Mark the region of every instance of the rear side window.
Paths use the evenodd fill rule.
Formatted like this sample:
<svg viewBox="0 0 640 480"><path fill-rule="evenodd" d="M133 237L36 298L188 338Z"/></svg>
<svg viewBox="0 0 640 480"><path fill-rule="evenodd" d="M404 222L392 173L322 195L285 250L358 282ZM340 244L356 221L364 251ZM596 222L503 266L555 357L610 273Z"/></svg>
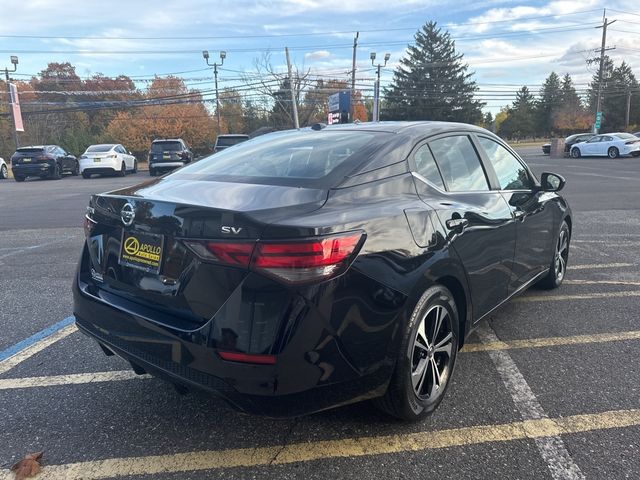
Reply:
<svg viewBox="0 0 640 480"><path fill-rule="evenodd" d="M248 178L279 178L318 179L326 176L366 146L373 138L374 134L357 132L327 133L320 135L315 132L305 133L295 132L274 137L264 136L239 144L233 148L223 150L218 153L181 170L180 174L204 174Z"/></svg>
<svg viewBox="0 0 640 480"><path fill-rule="evenodd" d="M517 158L512 155L508 150L498 143L491 139L484 137L478 137L482 148L484 149L494 169L502 190L529 190L533 188L533 182L526 169Z"/></svg>
<svg viewBox="0 0 640 480"><path fill-rule="evenodd" d="M414 156L414 160L416 165L416 171L431 183L436 186L444 190L445 188L440 172L434 158L428 145L424 145L419 147Z"/></svg>
<svg viewBox="0 0 640 480"><path fill-rule="evenodd" d="M456 135L442 138L431 141L429 145L442 175L445 184L448 191L480 191L489 190L489 186L479 158L468 136L464 135Z"/></svg>

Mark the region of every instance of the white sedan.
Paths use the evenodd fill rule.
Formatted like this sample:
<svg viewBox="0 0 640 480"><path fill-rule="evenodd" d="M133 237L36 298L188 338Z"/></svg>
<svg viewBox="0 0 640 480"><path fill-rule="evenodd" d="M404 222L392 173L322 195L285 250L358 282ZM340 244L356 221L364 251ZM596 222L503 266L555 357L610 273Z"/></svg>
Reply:
<svg viewBox="0 0 640 480"><path fill-rule="evenodd" d="M582 156L607 156L610 158L616 158L622 155L631 155L635 157L640 156L640 138L628 133L612 133L597 135L585 142L576 144L571 147L570 155L574 158L578 158Z"/></svg>
<svg viewBox="0 0 640 480"><path fill-rule="evenodd" d="M84 179L90 178L92 174L117 174L124 177L127 173L137 173L137 159L120 144L101 144L90 146L79 158L80 171Z"/></svg>
<svg viewBox="0 0 640 480"><path fill-rule="evenodd" d="M0 157L0 180L9 178L8 177L8 168L6 163L2 157Z"/></svg>

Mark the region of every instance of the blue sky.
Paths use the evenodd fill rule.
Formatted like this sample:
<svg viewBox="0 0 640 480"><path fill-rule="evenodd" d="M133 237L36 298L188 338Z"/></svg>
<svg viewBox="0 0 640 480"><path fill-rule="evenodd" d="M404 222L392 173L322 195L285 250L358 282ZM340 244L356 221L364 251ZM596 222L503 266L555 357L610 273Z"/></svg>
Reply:
<svg viewBox="0 0 640 480"><path fill-rule="evenodd" d="M628 0L600 1L587 0L533 1L481 0L473 2L457 2L434 0L355 0L215 1L188 0L159 2L112 0L108 3L72 0L0 0L0 11L12 20L0 24L0 61L13 53L20 56L19 74L21 78L39 72L51 61L68 61L75 65L79 75L86 76L99 72L108 75L126 74L142 80L156 74L180 72L194 88L211 88L210 76L200 52L206 48L216 60L219 50L226 50L225 70L220 73L221 87L237 84L239 72L255 71L254 61L269 48L274 69L285 70L284 46L289 46L295 64L316 74L345 78L351 67L351 46L355 30L361 30L358 51L359 85L371 85L373 77L368 53L376 50L379 59L388 51L392 59L383 73L383 83L389 81L395 63L402 57L416 30L429 19L450 30L481 88L489 109L495 112L501 104L510 103L503 91L513 92L522 84L531 84L533 91L553 69L560 74L571 73L578 85L587 83L595 68L586 66L586 60L600 44L600 31L593 27L602 20L602 10L606 3L609 18L618 18L618 22L610 27L608 44L617 48L609 54L618 62L624 59L633 66L640 78L640 16L622 12L637 12L637 2ZM23 38L24 34L58 38ZM162 37L193 37L184 39Z"/></svg>

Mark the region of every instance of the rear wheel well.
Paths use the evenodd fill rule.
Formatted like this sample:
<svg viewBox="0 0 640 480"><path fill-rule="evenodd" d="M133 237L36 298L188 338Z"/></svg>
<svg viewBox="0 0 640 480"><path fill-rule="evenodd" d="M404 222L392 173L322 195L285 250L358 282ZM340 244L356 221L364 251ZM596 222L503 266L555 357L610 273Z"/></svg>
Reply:
<svg viewBox="0 0 640 480"><path fill-rule="evenodd" d="M460 349L464 343L466 330L465 330L467 318L467 303L465 291L463 285L454 277L446 276L438 279L435 283L445 286L452 294L458 311L459 319L459 333L460 335L459 342Z"/></svg>

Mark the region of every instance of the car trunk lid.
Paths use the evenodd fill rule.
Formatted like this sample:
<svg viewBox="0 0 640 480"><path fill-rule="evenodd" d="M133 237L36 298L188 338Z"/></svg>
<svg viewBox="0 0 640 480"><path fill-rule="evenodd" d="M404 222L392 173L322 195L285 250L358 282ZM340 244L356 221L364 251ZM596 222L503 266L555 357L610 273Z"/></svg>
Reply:
<svg viewBox="0 0 640 480"><path fill-rule="evenodd" d="M87 243L90 259L86 274L96 294L109 297L109 302L146 316L153 310L152 317L177 328L188 330L201 327L215 314L250 272L245 266L205 261L192 246L192 241L208 240L238 244L257 242L268 224L278 219L315 210L324 204L328 193L324 190L227 182L160 180L150 184L92 197L89 212Z"/></svg>

